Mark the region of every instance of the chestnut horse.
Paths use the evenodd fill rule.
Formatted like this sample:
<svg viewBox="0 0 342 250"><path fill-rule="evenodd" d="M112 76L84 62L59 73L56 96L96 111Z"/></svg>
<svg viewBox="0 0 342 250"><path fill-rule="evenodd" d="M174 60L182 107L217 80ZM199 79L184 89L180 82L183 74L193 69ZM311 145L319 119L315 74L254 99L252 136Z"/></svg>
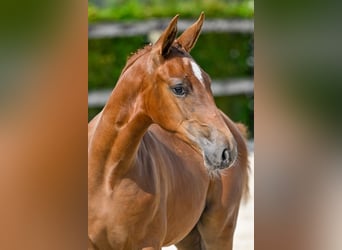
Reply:
<svg viewBox="0 0 342 250"><path fill-rule="evenodd" d="M241 198L247 187L248 165L246 143L238 127L216 107L210 87L210 78L196 63L189 54L197 41L204 19L203 12L199 19L176 39L178 15L174 17L157 42L153 45L148 45L130 57L105 107L89 124L88 147L88 249L143 250L155 250L165 246L175 244L179 250L198 249L215 250L232 249L232 242Z"/></svg>

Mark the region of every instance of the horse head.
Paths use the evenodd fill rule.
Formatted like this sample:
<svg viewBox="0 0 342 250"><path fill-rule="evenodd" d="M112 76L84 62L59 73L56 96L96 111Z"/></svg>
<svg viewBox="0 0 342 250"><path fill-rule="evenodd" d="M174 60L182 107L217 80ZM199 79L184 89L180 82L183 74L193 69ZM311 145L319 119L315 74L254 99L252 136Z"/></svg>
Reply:
<svg viewBox="0 0 342 250"><path fill-rule="evenodd" d="M143 54L144 60L140 60L144 69L141 90L141 95L143 102L142 108L152 122L157 124L164 129L172 133L203 155L205 166L210 170L226 168L232 165L237 157L237 151L236 142L231 132L224 122L219 110L215 104L210 85L211 81L209 76L194 60L189 53L194 46L199 36L204 19L204 14L202 13L197 21L187 29L176 39L178 15L174 17L155 44L148 47L148 53Z"/></svg>

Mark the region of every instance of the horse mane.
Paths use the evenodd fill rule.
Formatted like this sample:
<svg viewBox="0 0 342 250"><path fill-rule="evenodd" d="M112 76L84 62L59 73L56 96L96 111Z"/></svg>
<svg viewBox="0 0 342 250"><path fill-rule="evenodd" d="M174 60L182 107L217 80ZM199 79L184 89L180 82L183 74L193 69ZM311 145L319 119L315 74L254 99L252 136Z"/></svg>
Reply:
<svg viewBox="0 0 342 250"><path fill-rule="evenodd" d="M125 66L121 72L120 77L134 62L142 56L151 51L152 47L152 44L148 44L141 48L136 51L132 53L128 56L127 61Z"/></svg>
<svg viewBox="0 0 342 250"><path fill-rule="evenodd" d="M250 196L249 181L249 176L251 171L250 167L250 163L248 160L247 167L245 170L244 181L243 193L242 198L244 202L247 202ZM240 123L235 123L235 125L238 130L246 142L247 139L248 133L247 127L244 124ZM248 151L247 152L248 154Z"/></svg>

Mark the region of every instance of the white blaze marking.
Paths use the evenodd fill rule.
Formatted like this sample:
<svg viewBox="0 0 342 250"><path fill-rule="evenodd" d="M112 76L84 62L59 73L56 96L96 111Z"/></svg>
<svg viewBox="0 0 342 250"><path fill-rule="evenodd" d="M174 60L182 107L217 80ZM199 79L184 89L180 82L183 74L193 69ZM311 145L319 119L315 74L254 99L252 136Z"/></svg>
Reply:
<svg viewBox="0 0 342 250"><path fill-rule="evenodd" d="M201 70L197 64L193 61L192 60L190 61L192 69L194 73L194 74L199 81L204 85L202 74Z"/></svg>

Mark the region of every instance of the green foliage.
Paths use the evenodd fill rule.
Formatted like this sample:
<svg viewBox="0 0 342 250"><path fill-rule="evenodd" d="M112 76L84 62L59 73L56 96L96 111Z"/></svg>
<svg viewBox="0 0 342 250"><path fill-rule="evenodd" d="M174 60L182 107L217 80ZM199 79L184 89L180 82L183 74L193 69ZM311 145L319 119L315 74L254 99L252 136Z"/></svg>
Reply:
<svg viewBox="0 0 342 250"><path fill-rule="evenodd" d="M212 79L245 76L251 76L253 68L247 64L248 59L252 54L252 47L253 39L252 35L248 34L215 33L210 33L206 34L202 34L198 40L195 47L191 52L192 56L203 69L210 75Z"/></svg>
<svg viewBox="0 0 342 250"><path fill-rule="evenodd" d="M205 11L206 17L252 18L254 15L254 1L249 0L235 1L213 0L194 0L190 1L160 0L150 0L140 1L136 0L122 1L115 0L117 1L109 1L105 8L100 8L90 3L88 6L88 21L91 22L116 20L135 19L144 19L154 17L168 17L173 16L177 13L184 17L197 17L201 11Z"/></svg>

